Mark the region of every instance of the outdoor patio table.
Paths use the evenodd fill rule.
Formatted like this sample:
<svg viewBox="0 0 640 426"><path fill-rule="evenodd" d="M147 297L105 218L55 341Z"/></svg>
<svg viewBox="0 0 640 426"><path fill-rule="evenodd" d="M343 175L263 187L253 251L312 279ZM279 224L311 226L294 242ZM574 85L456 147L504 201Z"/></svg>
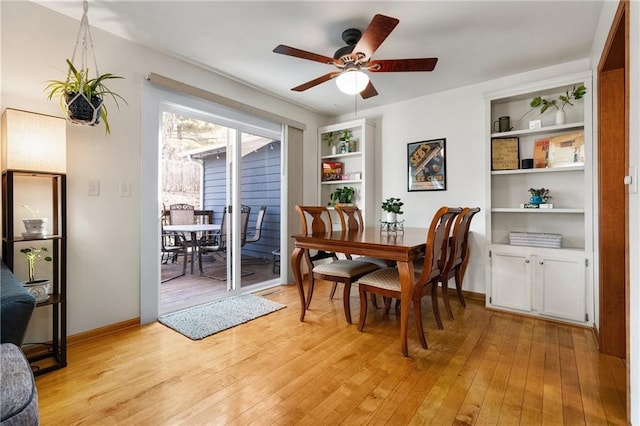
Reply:
<svg viewBox="0 0 640 426"><path fill-rule="evenodd" d="M193 275L194 269L194 257L197 250L198 233L206 232L219 231L221 227L220 224L184 224L182 225L164 225L163 228L165 231L185 233L190 233L191 235L192 250L191 253L191 272Z"/></svg>

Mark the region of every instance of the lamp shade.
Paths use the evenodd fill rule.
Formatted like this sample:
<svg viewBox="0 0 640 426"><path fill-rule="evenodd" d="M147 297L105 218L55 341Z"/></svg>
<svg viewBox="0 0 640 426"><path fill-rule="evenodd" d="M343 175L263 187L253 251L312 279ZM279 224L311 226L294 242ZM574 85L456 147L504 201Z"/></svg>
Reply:
<svg viewBox="0 0 640 426"><path fill-rule="evenodd" d="M1 163L2 170L22 170L61 173L66 173L66 121L62 118L8 108L4 112L2 116L2 130Z"/></svg>
<svg viewBox="0 0 640 426"><path fill-rule="evenodd" d="M369 83L369 79L368 75L361 71L357 70L349 70L347 69L338 76L336 80L336 84L341 92L346 94L353 95L357 94L363 91Z"/></svg>

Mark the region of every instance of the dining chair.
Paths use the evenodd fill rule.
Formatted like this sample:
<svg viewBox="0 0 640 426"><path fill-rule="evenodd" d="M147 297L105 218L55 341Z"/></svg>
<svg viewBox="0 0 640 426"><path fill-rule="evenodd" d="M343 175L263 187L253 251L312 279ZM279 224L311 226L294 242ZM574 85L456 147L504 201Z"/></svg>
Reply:
<svg viewBox="0 0 640 426"><path fill-rule="evenodd" d="M348 231L352 230L360 233L365 227L363 217L360 209L356 206L348 206L340 204L335 204L335 210L341 222L341 229ZM371 262L380 268L394 266L395 262L384 259L367 256L359 256L355 260ZM377 307L377 299L373 293L371 297L374 306ZM334 296L336 287L334 286L330 295L331 299ZM346 254L347 258L352 258L350 254Z"/></svg>
<svg viewBox="0 0 640 426"><path fill-rule="evenodd" d="M202 272L202 258L203 254L212 253L217 253L219 254L226 253L228 245L227 244L227 207L225 206L222 217L220 228L220 230L213 233L206 233L198 242L198 258L200 271ZM251 207L246 205L241 205L241 248L246 244L246 237ZM232 211L230 208L229 210L230 214Z"/></svg>
<svg viewBox="0 0 640 426"><path fill-rule="evenodd" d="M195 209L193 205L187 204L173 204L169 206L169 210L170 224L175 225L196 224Z"/></svg>
<svg viewBox="0 0 640 426"><path fill-rule="evenodd" d="M434 215L427 233L425 252L422 261L423 266L421 271L415 270L414 275L413 292L411 296L413 302L414 316L419 338L424 349L428 348L422 323L421 300L426 294L431 296L433 313L439 330L444 328L440 317L437 296L438 283L444 263L443 251L446 247L453 219L461 212L460 208L441 207ZM387 298L401 299L401 290L399 272L396 267L386 267L365 275L355 282L359 286L360 300L360 312L359 331L363 331L367 313L367 293L375 293Z"/></svg>
<svg viewBox="0 0 640 426"><path fill-rule="evenodd" d="M161 280L161 283L163 283L185 275L188 261L187 259L188 249L187 241L182 234L173 232L165 231L163 222L161 219L161 264L168 264L169 260L171 260L173 264L180 254L184 257L182 271L180 274Z"/></svg>
<svg viewBox="0 0 640 426"><path fill-rule="evenodd" d="M246 243L254 243L259 241L261 237L262 229L266 213L267 205L262 205L259 210L255 225L252 229L253 229L253 233L250 237L246 238Z"/></svg>
<svg viewBox="0 0 640 426"><path fill-rule="evenodd" d="M469 245L468 241L470 225L474 215L481 210L477 207L475 208L464 208L461 213L457 216L452 230L452 234L449 243L449 249L446 263L441 275L441 279L444 304L450 319L453 319L453 315L449 301L448 292L448 282L451 278L455 279L456 290L458 298L462 306L466 308L466 304L462 290L462 285L464 277L469 260Z"/></svg>
<svg viewBox="0 0 640 426"><path fill-rule="evenodd" d="M309 308L313 294L316 279L332 282L334 287L338 282L344 283L343 304L347 323L351 324L350 297L351 284L364 275L379 268L372 263L358 260L338 259L335 253L320 252L312 256L307 249L304 256L309 269L309 289L306 302L306 308ZM303 234L325 234L333 231L333 224L329 210L322 206L304 206L296 205L300 217ZM317 262L324 259L331 259L331 262L321 263Z"/></svg>

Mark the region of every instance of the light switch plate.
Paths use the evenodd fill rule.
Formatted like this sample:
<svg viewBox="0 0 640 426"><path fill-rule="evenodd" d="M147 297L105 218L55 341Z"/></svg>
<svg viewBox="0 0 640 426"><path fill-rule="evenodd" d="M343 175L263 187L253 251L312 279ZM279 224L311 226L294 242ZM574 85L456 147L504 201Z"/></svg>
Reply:
<svg viewBox="0 0 640 426"><path fill-rule="evenodd" d="M98 180L89 180L88 189L88 195L91 196L99 196L100 194L100 181Z"/></svg>
<svg viewBox="0 0 640 426"><path fill-rule="evenodd" d="M120 197L130 197L131 195L131 183L129 182L120 182L119 187L119 193Z"/></svg>

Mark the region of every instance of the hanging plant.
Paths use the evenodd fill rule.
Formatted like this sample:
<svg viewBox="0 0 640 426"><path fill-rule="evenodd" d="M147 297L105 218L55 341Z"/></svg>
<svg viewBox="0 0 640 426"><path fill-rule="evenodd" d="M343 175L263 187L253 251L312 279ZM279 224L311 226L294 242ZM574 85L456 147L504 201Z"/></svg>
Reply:
<svg viewBox="0 0 640 426"><path fill-rule="evenodd" d="M105 125L105 131L108 135L110 131L107 108L104 102L105 95L111 97L119 109L118 99L127 104L126 100L120 95L109 89L104 82L110 79L121 79L124 78L110 73L99 74L88 21L88 2L84 0L83 5L84 12L81 21L78 35L71 60L66 59L68 71L66 80L50 80L45 90L48 94L49 101L56 96L60 98L60 105L68 120L73 123L94 126L103 121ZM95 77L91 79L88 66L84 60L89 57L88 52L90 46L95 66ZM82 63L78 66L74 65L76 51L81 41L82 45Z"/></svg>
<svg viewBox="0 0 640 426"><path fill-rule="evenodd" d="M77 124L85 124L94 126L100 123L100 118L104 122L106 133L110 134L110 128L108 120L108 111L104 101L104 95L111 96L119 109L118 98L126 104L126 100L120 95L112 91L105 85L104 81L110 79L121 79L122 77L108 73L94 78L89 78L89 71L88 67L79 72L69 59L66 60L69 70L67 81L51 80L46 88L49 100L56 96L60 98L61 107L66 114L69 120Z"/></svg>

